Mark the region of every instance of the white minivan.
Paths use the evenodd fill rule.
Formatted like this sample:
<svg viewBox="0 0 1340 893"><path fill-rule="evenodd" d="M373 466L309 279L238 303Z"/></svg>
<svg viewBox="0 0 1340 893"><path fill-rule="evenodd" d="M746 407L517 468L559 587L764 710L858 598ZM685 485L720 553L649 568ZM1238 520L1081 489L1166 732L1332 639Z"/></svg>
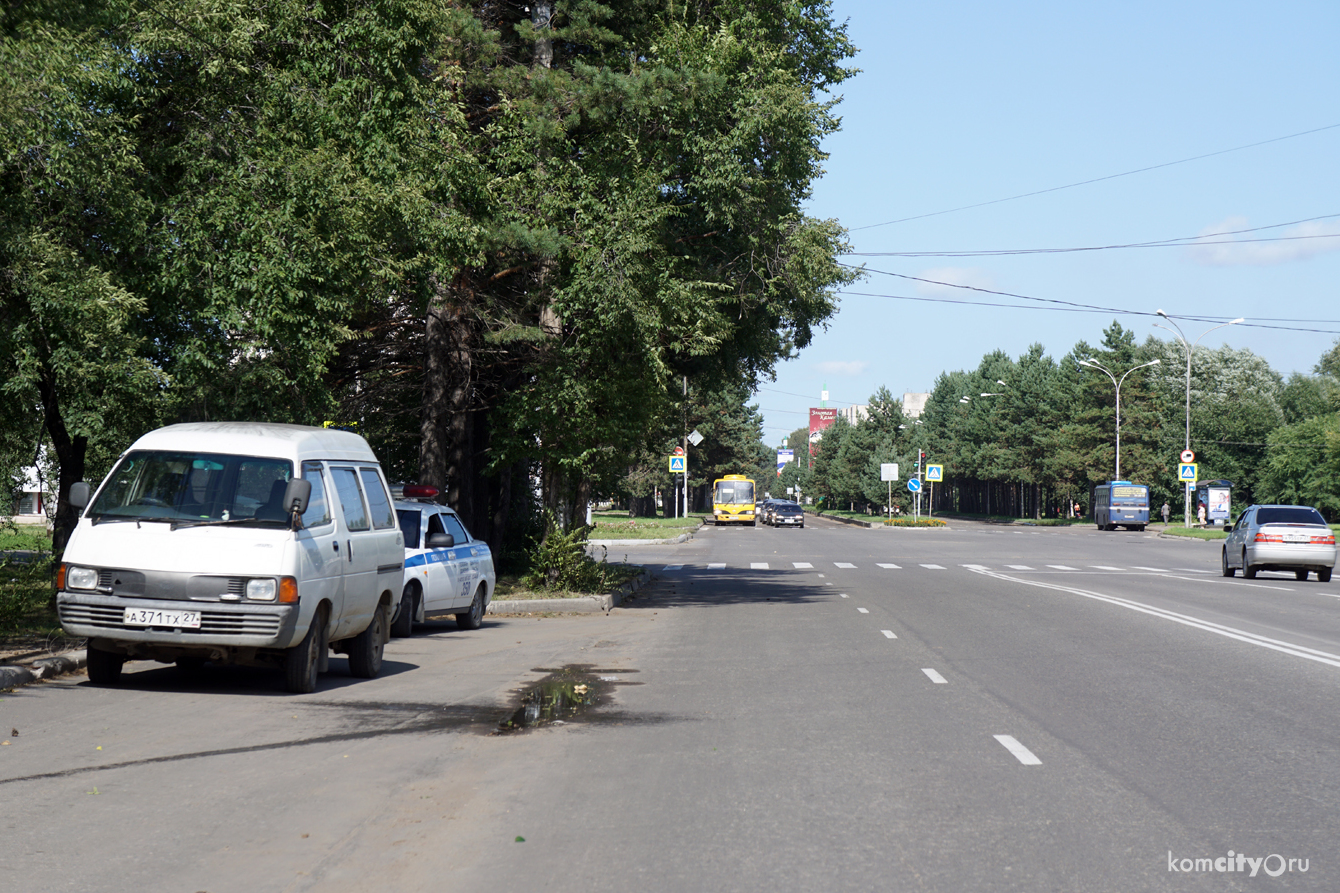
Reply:
<svg viewBox="0 0 1340 893"><path fill-rule="evenodd" d="M88 675L93 684L117 683L126 659L152 659L190 669L209 661L284 668L289 691L312 692L332 650L347 655L351 674L366 678L376 676L403 587L404 547L391 497L376 457L362 437L347 431L278 424L226 422L171 425L144 435L123 454L91 500L85 483L72 487L71 503L83 510L58 568L58 613L65 631L88 639Z"/></svg>

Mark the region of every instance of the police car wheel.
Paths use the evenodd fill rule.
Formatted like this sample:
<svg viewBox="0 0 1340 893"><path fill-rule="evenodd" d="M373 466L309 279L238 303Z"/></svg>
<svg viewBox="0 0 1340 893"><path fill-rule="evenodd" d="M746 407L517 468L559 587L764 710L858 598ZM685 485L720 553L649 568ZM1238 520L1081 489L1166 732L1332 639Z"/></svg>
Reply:
<svg viewBox="0 0 1340 893"><path fill-rule="evenodd" d="M459 628L463 630L478 630L481 626L484 613L484 588L481 584L476 590L468 612L455 614L455 619Z"/></svg>
<svg viewBox="0 0 1340 893"><path fill-rule="evenodd" d="M413 630L414 620L418 613L418 603L419 595L417 585L411 582L405 586L397 612L391 626L391 636L401 638L410 636Z"/></svg>

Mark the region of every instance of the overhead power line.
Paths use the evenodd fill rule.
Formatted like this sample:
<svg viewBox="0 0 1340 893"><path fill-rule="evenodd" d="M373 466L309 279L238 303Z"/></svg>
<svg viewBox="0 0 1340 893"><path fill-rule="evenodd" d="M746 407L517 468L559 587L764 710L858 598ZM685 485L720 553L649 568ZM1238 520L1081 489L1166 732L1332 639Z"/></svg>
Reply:
<svg viewBox="0 0 1340 893"><path fill-rule="evenodd" d="M1322 132L1340 127L1340 122L1318 128L1195 156L1063 185L947 209L854 228L848 231L856 231L875 228L968 210L1064 190L1205 159Z"/></svg>

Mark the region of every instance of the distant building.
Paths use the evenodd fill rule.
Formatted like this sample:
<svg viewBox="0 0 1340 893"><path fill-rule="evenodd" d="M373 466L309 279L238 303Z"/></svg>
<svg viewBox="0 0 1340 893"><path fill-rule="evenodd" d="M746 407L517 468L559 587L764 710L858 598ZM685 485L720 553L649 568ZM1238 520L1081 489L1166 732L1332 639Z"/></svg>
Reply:
<svg viewBox="0 0 1340 893"><path fill-rule="evenodd" d="M38 471L34 466L24 469L25 479L13 502L10 518L17 523L46 523L47 495L42 485Z"/></svg>
<svg viewBox="0 0 1340 893"><path fill-rule="evenodd" d="M868 405L854 405L838 410L838 413L844 417L850 425L855 425L869 417Z"/></svg>
<svg viewBox="0 0 1340 893"><path fill-rule="evenodd" d="M914 419L919 417L923 412L930 396L930 393L904 393L902 397L902 412L905 417Z"/></svg>

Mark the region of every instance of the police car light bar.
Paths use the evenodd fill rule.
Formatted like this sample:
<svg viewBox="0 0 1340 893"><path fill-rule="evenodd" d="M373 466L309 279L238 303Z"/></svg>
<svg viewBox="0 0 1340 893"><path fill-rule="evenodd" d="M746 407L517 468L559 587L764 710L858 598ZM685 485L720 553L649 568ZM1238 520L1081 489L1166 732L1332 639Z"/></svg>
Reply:
<svg viewBox="0 0 1340 893"><path fill-rule="evenodd" d="M433 499L439 494L440 490L436 487L425 485L406 485L403 489L403 498L408 499Z"/></svg>

